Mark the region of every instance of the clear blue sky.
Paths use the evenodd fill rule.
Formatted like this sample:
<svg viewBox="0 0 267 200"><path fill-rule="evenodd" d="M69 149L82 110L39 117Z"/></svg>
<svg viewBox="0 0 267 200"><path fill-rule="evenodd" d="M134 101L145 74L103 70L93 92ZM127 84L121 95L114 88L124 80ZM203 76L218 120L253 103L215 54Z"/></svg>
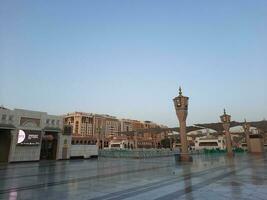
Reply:
<svg viewBox="0 0 267 200"><path fill-rule="evenodd" d="M28 0L0 0L0 104L10 108L21 108L45 111L52 114L63 114L67 112L79 111L111 114L120 117L154 121L171 126L177 126L177 121L173 106L172 98L177 95L179 85L183 86L184 94L190 97L188 123L217 122L224 106L232 116L233 120L261 120L267 117L267 0L211 0L207 1L175 0L105 0L46 1Z"/></svg>

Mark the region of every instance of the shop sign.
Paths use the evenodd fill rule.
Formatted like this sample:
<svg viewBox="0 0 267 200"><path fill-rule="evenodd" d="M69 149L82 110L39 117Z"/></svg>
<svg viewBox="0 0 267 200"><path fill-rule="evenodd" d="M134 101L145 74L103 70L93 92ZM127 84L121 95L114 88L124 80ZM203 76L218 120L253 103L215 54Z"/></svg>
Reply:
<svg viewBox="0 0 267 200"><path fill-rule="evenodd" d="M19 130L18 135L17 145L38 145L40 144L41 132L42 131L28 130Z"/></svg>

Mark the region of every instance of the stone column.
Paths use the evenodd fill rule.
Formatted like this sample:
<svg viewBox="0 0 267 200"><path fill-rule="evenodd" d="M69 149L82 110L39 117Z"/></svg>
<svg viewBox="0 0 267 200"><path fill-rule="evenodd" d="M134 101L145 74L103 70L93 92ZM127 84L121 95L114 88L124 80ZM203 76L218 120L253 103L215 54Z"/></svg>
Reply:
<svg viewBox="0 0 267 200"><path fill-rule="evenodd" d="M79 120L77 121L79 121L78 132L79 135L83 136L85 135L83 135L81 130L83 129L81 129L82 123L82 116L79 116Z"/></svg>
<svg viewBox="0 0 267 200"><path fill-rule="evenodd" d="M105 134L104 136L105 132L104 134L103 129L102 127L101 131L102 145L102 149L104 149L105 143Z"/></svg>
<svg viewBox="0 0 267 200"><path fill-rule="evenodd" d="M10 130L11 138L10 145L9 149L8 162L12 162L13 161L13 157L14 155L17 142L18 138L18 131L20 130L16 129L13 129L15 130Z"/></svg>
<svg viewBox="0 0 267 200"><path fill-rule="evenodd" d="M168 140L169 138L169 142L170 150L172 150L172 138L169 136Z"/></svg>
<svg viewBox="0 0 267 200"><path fill-rule="evenodd" d="M246 137L247 148L248 152L251 152L251 147L249 135L250 135L250 126L246 121L246 119L243 125L244 132Z"/></svg>
<svg viewBox="0 0 267 200"><path fill-rule="evenodd" d="M101 140L100 135L100 128L98 127L96 128L97 136L97 144L99 150L100 148L100 138Z"/></svg>
<svg viewBox="0 0 267 200"><path fill-rule="evenodd" d="M189 154L188 148L188 144L186 132L186 120L188 112L188 102L189 98L185 96L182 95L182 91L180 86L179 91L179 96L178 96L173 99L177 117L179 121L180 127L180 131L181 149L181 161L192 161L192 157Z"/></svg>
<svg viewBox="0 0 267 200"><path fill-rule="evenodd" d="M134 147L136 150L138 146L137 141L137 133L135 131L134 136Z"/></svg>
<svg viewBox="0 0 267 200"><path fill-rule="evenodd" d="M231 157L233 156L232 146L231 137L229 129L230 129L230 124L231 116L226 114L226 112L224 108L224 113L221 117L220 115L221 120L225 133L226 142L227 154L230 158Z"/></svg>

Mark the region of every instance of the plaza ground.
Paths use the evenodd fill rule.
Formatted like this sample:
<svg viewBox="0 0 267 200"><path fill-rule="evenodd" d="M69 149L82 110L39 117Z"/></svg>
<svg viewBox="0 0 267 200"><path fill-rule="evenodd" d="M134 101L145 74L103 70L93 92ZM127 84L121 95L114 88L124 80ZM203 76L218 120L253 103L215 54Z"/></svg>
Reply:
<svg viewBox="0 0 267 200"><path fill-rule="evenodd" d="M11 200L20 199L44 199L48 200L57 199L84 199L89 200L104 199L108 200L123 199L131 200L136 199L140 200L145 199L187 199L191 200L196 199L215 200L226 199L267 199L267 155L249 155L245 153L239 153L233 159L229 159L222 155L202 155L194 156L194 162L185 164L176 163L173 157L168 157L148 159L122 159L102 158L86 160L48 161L25 163L0 164L0 199L7 199Z"/></svg>

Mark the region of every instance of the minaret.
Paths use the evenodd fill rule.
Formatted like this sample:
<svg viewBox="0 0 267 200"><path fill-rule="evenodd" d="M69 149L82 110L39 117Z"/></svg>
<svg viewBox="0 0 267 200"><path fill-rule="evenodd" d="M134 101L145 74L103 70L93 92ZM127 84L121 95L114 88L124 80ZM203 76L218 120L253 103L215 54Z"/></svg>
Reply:
<svg viewBox="0 0 267 200"><path fill-rule="evenodd" d="M180 133L181 147L182 145L181 152L181 161L192 161L192 157L189 154L188 148L188 144L186 132L186 120L188 112L188 102L189 98L185 96L182 95L182 90L180 86L179 89L179 96L175 97L173 100L176 112L177 117L179 121L180 127Z"/></svg>
<svg viewBox="0 0 267 200"><path fill-rule="evenodd" d="M250 141L249 134L250 136L250 125L246 122L246 118L244 121L243 127L246 138L247 148L248 152L251 152Z"/></svg>
<svg viewBox="0 0 267 200"><path fill-rule="evenodd" d="M224 114L221 116L220 117L225 133L226 142L227 154L227 155L231 157L232 155L233 157L232 145L230 133L229 128L230 130L230 124L231 116L227 114L226 115L226 111L224 108Z"/></svg>

